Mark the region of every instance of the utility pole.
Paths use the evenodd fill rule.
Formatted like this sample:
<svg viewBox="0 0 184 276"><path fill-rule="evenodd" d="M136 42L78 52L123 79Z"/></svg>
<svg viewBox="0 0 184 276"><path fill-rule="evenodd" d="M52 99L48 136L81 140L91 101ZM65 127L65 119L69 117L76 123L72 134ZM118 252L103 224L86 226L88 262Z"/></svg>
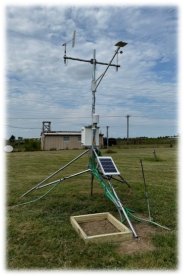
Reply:
<svg viewBox="0 0 184 276"><path fill-rule="evenodd" d="M130 115L125 116L127 117L127 142L128 144L129 136L129 121Z"/></svg>
<svg viewBox="0 0 184 276"><path fill-rule="evenodd" d="M109 126L106 126L106 132L107 142L106 140L107 146L107 150L109 146L109 142L108 131Z"/></svg>

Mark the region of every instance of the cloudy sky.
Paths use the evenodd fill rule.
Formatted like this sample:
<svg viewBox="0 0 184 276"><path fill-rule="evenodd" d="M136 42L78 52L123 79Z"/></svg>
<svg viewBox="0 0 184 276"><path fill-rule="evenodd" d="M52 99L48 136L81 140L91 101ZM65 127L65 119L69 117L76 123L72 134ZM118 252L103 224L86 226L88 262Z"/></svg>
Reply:
<svg viewBox="0 0 184 276"><path fill-rule="evenodd" d="M100 124L102 133L106 134L106 126L109 125L109 136L114 137L126 137L126 116L130 114L130 137L144 136L153 137L178 134L177 101L178 97L177 72L178 47L177 43L178 21L178 11L177 6L81 6L64 6L60 5L48 6L39 5L25 6L14 6L8 5L6 9L6 83L6 139L13 135L17 137L40 137L42 121L48 120L52 122L51 129L55 131L62 130L80 130L83 126L91 124L91 106L92 102L91 83L93 68L91 64L71 60L65 65L63 61L64 50L63 43L71 40L74 29L76 33L76 39L74 49L69 42L67 48L67 56L84 59L91 59L93 55L93 49L96 49L96 57L98 61L107 62L111 59L116 49L115 43L122 40L128 43L123 49L123 54L118 56L118 62L121 66L117 73L112 66L108 71L97 89L96 98L96 113L100 115ZM106 67L98 64L96 73L99 77Z"/></svg>

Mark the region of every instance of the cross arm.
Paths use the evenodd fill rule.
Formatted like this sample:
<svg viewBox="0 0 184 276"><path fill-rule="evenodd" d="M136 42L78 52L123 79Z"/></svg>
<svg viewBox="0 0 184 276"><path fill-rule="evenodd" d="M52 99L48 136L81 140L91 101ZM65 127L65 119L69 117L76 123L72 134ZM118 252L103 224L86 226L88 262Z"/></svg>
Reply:
<svg viewBox="0 0 184 276"><path fill-rule="evenodd" d="M84 59L76 58L65 56L64 55L64 60L72 60L84 62L94 64L95 63L96 64L105 65L109 65L109 63L99 62L93 59L88 60ZM110 66L119 67L121 66L116 64L111 64Z"/></svg>

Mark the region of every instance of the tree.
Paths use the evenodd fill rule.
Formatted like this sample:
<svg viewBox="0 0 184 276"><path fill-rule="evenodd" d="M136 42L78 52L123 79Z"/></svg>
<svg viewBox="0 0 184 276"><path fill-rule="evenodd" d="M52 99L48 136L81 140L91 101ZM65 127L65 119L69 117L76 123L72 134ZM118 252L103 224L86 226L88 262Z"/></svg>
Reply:
<svg viewBox="0 0 184 276"><path fill-rule="evenodd" d="M11 135L11 137L9 139L10 144L14 143L16 139L17 138L13 135Z"/></svg>

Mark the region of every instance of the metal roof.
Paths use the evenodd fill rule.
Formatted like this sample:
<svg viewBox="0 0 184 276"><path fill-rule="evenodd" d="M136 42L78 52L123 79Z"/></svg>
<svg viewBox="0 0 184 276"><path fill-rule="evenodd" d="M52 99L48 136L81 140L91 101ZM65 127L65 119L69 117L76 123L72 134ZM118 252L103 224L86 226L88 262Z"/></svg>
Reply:
<svg viewBox="0 0 184 276"><path fill-rule="evenodd" d="M43 133L44 135L49 136L54 136L59 135L60 136L77 135L77 136L81 135L81 132L79 131L57 131L55 132L47 132Z"/></svg>

